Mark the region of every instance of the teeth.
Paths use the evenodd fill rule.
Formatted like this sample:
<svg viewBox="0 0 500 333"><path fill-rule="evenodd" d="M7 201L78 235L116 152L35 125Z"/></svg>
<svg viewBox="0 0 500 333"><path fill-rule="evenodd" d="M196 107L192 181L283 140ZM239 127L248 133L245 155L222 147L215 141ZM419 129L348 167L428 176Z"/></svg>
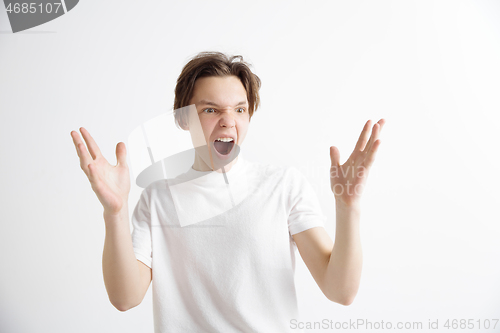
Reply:
<svg viewBox="0 0 500 333"><path fill-rule="evenodd" d="M229 142L233 141L233 138L219 138L215 141Z"/></svg>

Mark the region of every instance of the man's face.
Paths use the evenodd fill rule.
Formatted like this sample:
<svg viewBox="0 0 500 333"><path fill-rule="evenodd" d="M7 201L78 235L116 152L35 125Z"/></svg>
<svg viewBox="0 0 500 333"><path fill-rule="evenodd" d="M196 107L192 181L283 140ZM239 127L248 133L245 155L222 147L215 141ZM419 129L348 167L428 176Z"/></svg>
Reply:
<svg viewBox="0 0 500 333"><path fill-rule="evenodd" d="M229 151L234 148L234 143L217 142L217 139L224 138L232 138L237 145L241 147L246 135L250 121L248 110L248 103L246 90L238 77L234 76L227 76L223 77L205 77L197 79L195 85L192 98L189 104L195 104L200 123L203 130L206 142L215 149L213 158L220 160L227 158Z"/></svg>

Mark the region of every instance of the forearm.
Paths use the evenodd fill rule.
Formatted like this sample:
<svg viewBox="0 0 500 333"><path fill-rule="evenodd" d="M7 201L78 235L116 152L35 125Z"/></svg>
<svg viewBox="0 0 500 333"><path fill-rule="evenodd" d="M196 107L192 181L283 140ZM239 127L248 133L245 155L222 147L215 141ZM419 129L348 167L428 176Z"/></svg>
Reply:
<svg viewBox="0 0 500 333"><path fill-rule="evenodd" d="M348 306L353 300L358 290L360 283L362 267L362 252L360 234L360 205L346 206L336 200L336 229L334 245L326 271L326 280L331 300Z"/></svg>
<svg viewBox="0 0 500 333"><path fill-rule="evenodd" d="M136 258L133 249L128 217L128 208L125 206L119 216L108 216L104 213L106 231L102 262L103 275L106 289L111 302L119 311L124 311L136 305L138 298L138 289L140 278L140 273Z"/></svg>

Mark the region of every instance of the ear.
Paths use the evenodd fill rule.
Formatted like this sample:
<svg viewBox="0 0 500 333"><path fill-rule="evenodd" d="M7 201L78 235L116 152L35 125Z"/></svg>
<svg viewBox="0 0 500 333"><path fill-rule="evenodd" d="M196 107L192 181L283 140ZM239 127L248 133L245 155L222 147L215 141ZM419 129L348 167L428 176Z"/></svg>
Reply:
<svg viewBox="0 0 500 333"><path fill-rule="evenodd" d="M178 122L179 126L184 130L189 131L189 125L185 118L186 117L181 116Z"/></svg>
<svg viewBox="0 0 500 333"><path fill-rule="evenodd" d="M188 125L181 122L180 124L179 122L179 126L182 127L180 128L186 131L189 131L189 127Z"/></svg>

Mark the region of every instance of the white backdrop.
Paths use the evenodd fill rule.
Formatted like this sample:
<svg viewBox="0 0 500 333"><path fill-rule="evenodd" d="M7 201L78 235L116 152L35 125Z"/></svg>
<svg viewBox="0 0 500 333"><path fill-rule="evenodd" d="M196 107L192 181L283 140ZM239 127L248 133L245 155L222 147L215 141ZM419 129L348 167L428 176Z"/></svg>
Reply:
<svg viewBox="0 0 500 333"><path fill-rule="evenodd" d="M351 153L365 121L386 118L381 144L363 196L361 229L364 258L361 286L354 303L347 307L326 300L299 256L296 279L302 322L365 320L375 323L420 322L427 333L429 320L438 321L441 330L447 319L474 319L475 328L500 317L500 251L498 149L500 98L500 1L325 1L321 2L147 1L82 1L67 15L23 33L12 34L3 6L0 11L0 172L1 217L0 332L153 332L152 287L141 305L121 314L108 300L102 276L102 252L105 233L102 208L82 170L69 132L82 126L89 130L110 163L116 164L115 146L144 121L172 110L175 82L183 65L199 51L214 50L243 55L262 80L262 106L254 116L243 147L247 160L299 167L316 189L328 221L328 232L333 239L335 231L334 197L329 187L330 145L339 147L342 164ZM128 209L132 212L141 189L133 186ZM498 324L483 332L500 332ZM335 331L321 328L307 332Z"/></svg>

